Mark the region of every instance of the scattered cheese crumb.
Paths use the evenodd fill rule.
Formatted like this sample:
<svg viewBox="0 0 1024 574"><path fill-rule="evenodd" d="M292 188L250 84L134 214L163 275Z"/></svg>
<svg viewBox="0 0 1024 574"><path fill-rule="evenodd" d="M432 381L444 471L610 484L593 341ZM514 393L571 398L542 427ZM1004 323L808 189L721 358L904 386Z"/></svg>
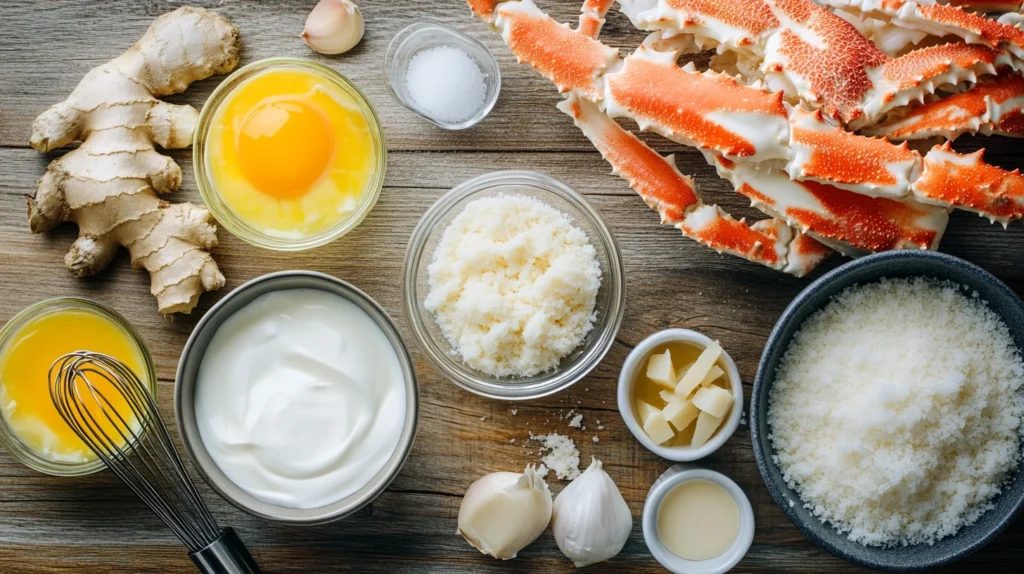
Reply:
<svg viewBox="0 0 1024 574"><path fill-rule="evenodd" d="M596 434L592 439L594 443L598 443L600 440L598 436Z"/></svg>
<svg viewBox="0 0 1024 574"><path fill-rule="evenodd" d="M519 409L511 409L511 412L512 416L517 416L518 410Z"/></svg>
<svg viewBox="0 0 1024 574"><path fill-rule="evenodd" d="M429 291L423 306L433 314L442 333L467 365L494 376L531 376L557 367L561 359L579 346L594 326L596 297L601 285L601 270L595 250L584 231L575 225L568 215L537 199L523 195L498 195L475 200L466 205L444 232L428 268Z"/></svg>
<svg viewBox="0 0 1024 574"><path fill-rule="evenodd" d="M481 416L479 420L482 421L480 422L486 421L487 417L488 416Z"/></svg>
<svg viewBox="0 0 1024 574"><path fill-rule="evenodd" d="M599 425L598 428L598 430L604 430L605 428L605 426L603 425Z"/></svg>
<svg viewBox="0 0 1024 574"><path fill-rule="evenodd" d="M569 427L576 428L581 428L581 422L583 418L583 414L576 414L571 420L568 424Z"/></svg>
<svg viewBox="0 0 1024 574"><path fill-rule="evenodd" d="M537 454L542 454L546 449L548 453L542 457L543 464L541 468L549 468L554 471L559 479L574 479L580 475L579 464L579 452L571 438L555 433L544 435L535 435L530 433L530 440L542 442L543 447Z"/></svg>
<svg viewBox="0 0 1024 574"><path fill-rule="evenodd" d="M781 362L769 398L768 421L777 462L787 483L799 493L806 507L858 543L874 546L932 544L979 520L1019 464L1024 410L1024 363L1006 325L977 296L968 298L956 284L922 279L894 279L847 289L803 323Z"/></svg>
<svg viewBox="0 0 1024 574"><path fill-rule="evenodd" d="M517 441L515 440L517 439L513 438L508 441L512 444L513 444Z"/></svg>

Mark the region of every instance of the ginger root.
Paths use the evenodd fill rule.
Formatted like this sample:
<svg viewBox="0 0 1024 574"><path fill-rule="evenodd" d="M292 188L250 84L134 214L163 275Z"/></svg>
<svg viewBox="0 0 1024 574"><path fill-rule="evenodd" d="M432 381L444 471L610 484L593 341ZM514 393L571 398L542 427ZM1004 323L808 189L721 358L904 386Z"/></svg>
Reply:
<svg viewBox="0 0 1024 574"><path fill-rule="evenodd" d="M200 8L183 7L155 19L144 36L122 55L89 71L66 100L51 107L34 120L30 145L44 154L79 139L82 146L51 162L33 197L27 197L31 232L42 233L65 221L77 223L80 234L65 258L66 267L77 277L93 275L108 265L122 245L129 250L133 267L146 269L151 275L151 289L161 313L191 312L203 292L222 288L224 279L208 250L216 245L216 226L207 209L189 203L169 204L158 196L178 189L181 183L181 167L154 149L154 142L167 150L188 147L199 115L192 106L165 103L156 98L184 91L191 82L231 71L238 64L239 32L226 18Z"/></svg>

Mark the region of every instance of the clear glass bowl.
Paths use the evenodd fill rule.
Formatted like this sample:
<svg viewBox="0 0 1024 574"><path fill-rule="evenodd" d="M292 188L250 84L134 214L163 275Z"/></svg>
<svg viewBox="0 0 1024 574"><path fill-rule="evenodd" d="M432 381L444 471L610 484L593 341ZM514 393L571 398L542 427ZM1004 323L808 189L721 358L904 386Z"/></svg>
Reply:
<svg viewBox="0 0 1024 574"><path fill-rule="evenodd" d="M82 298L67 297L50 299L33 304L16 315L0 330L0 361L4 355L7 346L12 343L14 336L29 322L39 317L55 312L70 309L84 310L99 315L117 325L137 344L138 350L145 364L145 373L139 373L140 378L152 395L156 397L157 385L157 378L152 358L141 337L130 323L115 311L101 304ZM0 411L0 445L13 457L23 464L37 471L54 476L78 476L91 474L106 468L103 462L98 458L87 462L75 463L54 461L41 456L20 440L10 426L5 416ZM43 380L38 384L49 385L48 381Z"/></svg>
<svg viewBox="0 0 1024 574"><path fill-rule="evenodd" d="M375 205L383 185L386 168L386 148L382 126L375 110L363 93L345 76L322 64L299 58L267 58L242 67L226 78L213 92L201 111L193 138L194 157L193 166L199 190L207 207L221 225L233 235L255 246L278 251L292 251L305 250L326 244L346 234L359 225ZM326 82L332 83L351 96L358 105L370 129L377 164L354 211L331 227L315 234L294 238L271 235L248 224L234 213L221 199L207 169L207 137L219 109L233 90L243 82L265 70L300 68L320 76Z"/></svg>
<svg viewBox="0 0 1024 574"><path fill-rule="evenodd" d="M508 400L534 399L560 391L580 380L599 364L610 348L621 324L625 305L625 285L622 259L615 239L596 209L579 194L563 184L543 174L524 171L500 171L476 177L457 186L443 196L425 213L412 233L405 258L402 285L404 310L411 329L427 357L440 372L462 388L483 396ZM494 377L466 365L441 332L433 316L423 305L429 290L428 268L437 245L452 220L473 200L500 194L520 194L534 197L570 216L574 224L583 230L596 251L602 274L602 282L595 305L596 323L581 345L561 360L557 368L531 377Z"/></svg>
<svg viewBox="0 0 1024 574"><path fill-rule="evenodd" d="M385 56L384 71L385 85L390 93L401 105L440 127L447 130L461 130L474 126L485 118L493 108L500 92L501 76L497 62L491 53L481 44L473 38L437 23L423 22L410 25L399 32L390 43ZM486 91L483 105L476 115L462 122L456 123L448 122L431 116L416 106L408 94L405 76L411 59L419 52L441 46L450 46L460 48L474 60L484 75Z"/></svg>

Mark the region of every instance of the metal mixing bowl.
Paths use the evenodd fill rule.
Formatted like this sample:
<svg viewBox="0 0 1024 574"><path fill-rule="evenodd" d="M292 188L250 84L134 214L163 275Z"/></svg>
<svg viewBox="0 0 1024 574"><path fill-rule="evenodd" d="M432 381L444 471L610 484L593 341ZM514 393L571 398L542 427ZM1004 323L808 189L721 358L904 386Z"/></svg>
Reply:
<svg viewBox="0 0 1024 574"><path fill-rule="evenodd" d="M341 519L352 514L379 496L399 473L411 450L418 423L418 384L410 355L393 322L379 305L363 292L346 282L324 274L307 271L284 271L258 277L237 288L212 307L198 324L186 344L177 369L174 400L177 423L188 456L214 490L233 505L253 515L275 522L304 525L318 524ZM258 297L269 292L303 288L323 290L341 296L358 306L380 327L398 355L406 387L406 414L402 433L393 453L379 472L365 485L353 494L328 505L311 509L299 509L279 506L259 500L234 484L220 469L209 454L202 440L195 416L194 395L197 375L206 349L219 328L228 318Z"/></svg>

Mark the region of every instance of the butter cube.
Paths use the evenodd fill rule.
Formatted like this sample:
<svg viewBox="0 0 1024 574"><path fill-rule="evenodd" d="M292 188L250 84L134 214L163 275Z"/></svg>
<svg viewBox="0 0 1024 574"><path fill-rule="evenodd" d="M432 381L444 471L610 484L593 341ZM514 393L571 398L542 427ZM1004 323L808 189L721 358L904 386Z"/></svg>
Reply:
<svg viewBox="0 0 1024 574"><path fill-rule="evenodd" d="M692 401L677 398L667 403L669 404L662 410L663 415L679 433L685 430L693 421L697 419L700 411Z"/></svg>
<svg viewBox="0 0 1024 574"><path fill-rule="evenodd" d="M647 422L652 415L659 412L657 408L642 400L637 400L637 409L639 416L642 425L646 425Z"/></svg>
<svg viewBox="0 0 1024 574"><path fill-rule="evenodd" d="M706 387L712 384L716 380L723 376L725 372L717 365L713 365L701 382L701 385Z"/></svg>
<svg viewBox="0 0 1024 574"><path fill-rule="evenodd" d="M674 390L677 395L681 398L688 398L693 391L699 386L702 380L706 377L721 355L722 350L718 342L714 342L702 352L698 358L680 379Z"/></svg>
<svg viewBox="0 0 1024 574"><path fill-rule="evenodd" d="M655 443L659 445L664 443L673 438L675 434L661 411L657 411L649 417L643 426L644 430Z"/></svg>
<svg viewBox="0 0 1024 574"><path fill-rule="evenodd" d="M719 427L724 417L717 417L705 411L701 411L698 417L693 437L691 443L692 447L697 448L705 444Z"/></svg>
<svg viewBox="0 0 1024 574"><path fill-rule="evenodd" d="M679 399L672 391L662 390L659 393L660 398L667 403L671 403L673 401L678 401Z"/></svg>
<svg viewBox="0 0 1024 574"><path fill-rule="evenodd" d="M706 412L716 417L722 417L726 414L734 399L732 393L724 388L712 385L707 387L700 388L694 396L692 400L693 404L702 411Z"/></svg>
<svg viewBox="0 0 1024 574"><path fill-rule="evenodd" d="M670 390L675 389L676 375L669 349L663 353L651 355L649 359L646 372L646 376L656 383L665 387Z"/></svg>

